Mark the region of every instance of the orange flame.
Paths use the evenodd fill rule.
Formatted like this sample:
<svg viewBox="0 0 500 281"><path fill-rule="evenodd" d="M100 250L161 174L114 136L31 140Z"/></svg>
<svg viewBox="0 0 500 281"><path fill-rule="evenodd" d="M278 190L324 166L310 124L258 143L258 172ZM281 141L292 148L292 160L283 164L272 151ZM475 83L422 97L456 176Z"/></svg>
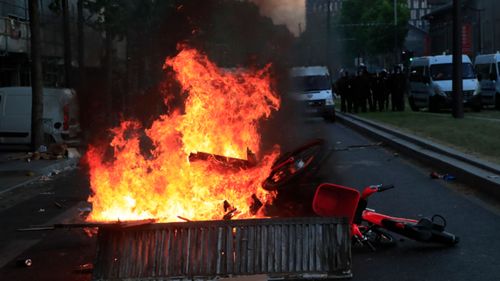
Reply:
<svg viewBox="0 0 500 281"><path fill-rule="evenodd" d="M264 203L274 197L261 188L261 182L268 176L273 162L279 153L278 146L272 152L263 155L257 165L247 169L230 169L222 167L213 158L206 161L188 161L191 153L203 152L246 160L248 149L260 156L260 136L258 130L258 121L269 117L272 111L279 108L280 100L270 86L269 67L251 73L247 71L223 71L194 49L182 48L179 54L172 58L167 58L164 67L171 67L186 96L184 113L176 111L168 115L161 115L149 129L134 121L123 121L120 126L111 130L114 137L111 143L115 157L110 163L103 160L103 149L91 146L86 154L90 169L90 179L93 195L89 197L93 209L87 220L94 221L138 220L154 218L161 222L178 221L182 218L193 220L205 220L220 219L229 211L222 206L226 199L237 218L253 217L250 211L251 197L254 193ZM141 153L140 138L144 133L152 140L154 147L151 152L152 157L147 158Z"/></svg>

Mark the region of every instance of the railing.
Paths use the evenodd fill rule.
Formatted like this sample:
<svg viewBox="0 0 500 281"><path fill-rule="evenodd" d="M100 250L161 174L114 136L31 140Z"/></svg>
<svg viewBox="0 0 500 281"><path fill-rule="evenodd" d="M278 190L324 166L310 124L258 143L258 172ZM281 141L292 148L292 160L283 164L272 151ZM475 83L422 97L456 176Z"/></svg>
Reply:
<svg viewBox="0 0 500 281"><path fill-rule="evenodd" d="M130 228L100 227L98 237L98 252L94 267L93 280L146 280L201 279L243 275L266 274L272 278L307 279L350 277L351 255L349 227L346 220L333 218L297 218L293 219L265 219L155 224Z"/></svg>

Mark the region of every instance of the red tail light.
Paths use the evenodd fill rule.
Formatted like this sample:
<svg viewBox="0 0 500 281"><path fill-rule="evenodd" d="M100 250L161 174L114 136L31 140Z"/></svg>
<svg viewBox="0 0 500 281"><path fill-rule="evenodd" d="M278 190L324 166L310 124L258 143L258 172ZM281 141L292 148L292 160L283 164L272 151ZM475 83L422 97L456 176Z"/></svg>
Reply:
<svg viewBox="0 0 500 281"><path fill-rule="evenodd" d="M67 105L66 104L63 108L63 115L64 113L63 120L63 130L68 130L69 128L69 106Z"/></svg>

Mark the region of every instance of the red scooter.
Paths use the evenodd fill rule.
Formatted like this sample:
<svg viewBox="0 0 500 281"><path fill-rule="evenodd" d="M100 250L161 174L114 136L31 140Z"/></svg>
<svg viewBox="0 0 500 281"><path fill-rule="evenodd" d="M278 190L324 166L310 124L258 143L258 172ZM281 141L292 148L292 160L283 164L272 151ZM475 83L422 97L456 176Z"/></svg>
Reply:
<svg viewBox="0 0 500 281"><path fill-rule="evenodd" d="M347 217L351 225L352 240L358 244L367 245L374 250L376 245L395 244L395 238L385 230L390 231L417 241L454 245L459 242L459 238L453 234L445 231L446 221L441 215L434 215L431 219L423 218L418 220L388 216L367 208L367 198L375 193L385 191L395 187L391 185L374 185L366 187L361 194L356 189L328 183L323 183L317 187L312 206L314 211L317 215L324 216ZM264 189L280 192L290 191L307 177L317 171L324 155L325 141L320 139L309 142L291 152L285 154L277 159L269 176L262 185Z"/></svg>
<svg viewBox="0 0 500 281"><path fill-rule="evenodd" d="M378 192L382 192L395 187L392 185L374 185L366 187L361 194L355 189L338 185L325 183L320 185L317 189L313 201L313 209L315 213L321 216L326 216L347 217L351 224L351 235L355 243L368 246L374 250L376 245L388 245L396 243L394 237L385 230L387 230L417 241L424 242L437 243L451 246L459 243L459 237L451 233L445 231L446 221L441 215L435 215L430 219L426 218L422 218L418 220L405 218L395 217L379 213L367 208L368 197Z"/></svg>

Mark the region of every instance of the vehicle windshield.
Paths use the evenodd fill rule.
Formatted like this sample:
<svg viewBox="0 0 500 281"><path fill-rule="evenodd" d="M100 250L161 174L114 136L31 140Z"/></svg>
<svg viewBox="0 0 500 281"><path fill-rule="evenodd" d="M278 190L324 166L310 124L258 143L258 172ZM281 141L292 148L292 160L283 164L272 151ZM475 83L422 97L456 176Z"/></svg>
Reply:
<svg viewBox="0 0 500 281"><path fill-rule="evenodd" d="M447 63L445 64L437 64L431 65L430 69L430 73L433 80L435 81L448 80L452 80L452 65L451 63ZM471 63L463 63L462 66L462 79L471 79L475 78L475 74Z"/></svg>
<svg viewBox="0 0 500 281"><path fill-rule="evenodd" d="M292 77L292 90L297 91L311 91L328 90L331 88L329 76L323 75L319 75L315 76L300 76Z"/></svg>

